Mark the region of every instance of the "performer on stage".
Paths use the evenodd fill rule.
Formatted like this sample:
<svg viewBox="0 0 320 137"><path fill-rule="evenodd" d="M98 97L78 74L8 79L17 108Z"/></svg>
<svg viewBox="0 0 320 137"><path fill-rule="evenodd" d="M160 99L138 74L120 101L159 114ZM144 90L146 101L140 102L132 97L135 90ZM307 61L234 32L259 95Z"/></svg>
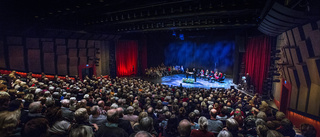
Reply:
<svg viewBox="0 0 320 137"><path fill-rule="evenodd" d="M193 68L193 75L196 83L196 75L197 73L195 68Z"/></svg>

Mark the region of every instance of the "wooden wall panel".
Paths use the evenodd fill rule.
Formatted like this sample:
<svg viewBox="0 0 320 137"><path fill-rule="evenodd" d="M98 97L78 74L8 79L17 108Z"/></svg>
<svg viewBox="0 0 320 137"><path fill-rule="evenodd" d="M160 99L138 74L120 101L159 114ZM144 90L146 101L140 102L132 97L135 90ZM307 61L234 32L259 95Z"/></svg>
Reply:
<svg viewBox="0 0 320 137"><path fill-rule="evenodd" d="M40 41L43 42L53 42L53 39L51 38L41 38Z"/></svg>
<svg viewBox="0 0 320 137"><path fill-rule="evenodd" d="M295 46L294 38L292 34L292 32L293 31L289 30L285 33L287 33L289 44L291 46Z"/></svg>
<svg viewBox="0 0 320 137"><path fill-rule="evenodd" d="M7 37L7 44L10 45L22 45L22 37Z"/></svg>
<svg viewBox="0 0 320 137"><path fill-rule="evenodd" d="M311 84L310 93L308 106L307 113L317 116L320 116L320 103L319 99L320 95L320 85L318 85L313 83Z"/></svg>
<svg viewBox="0 0 320 137"><path fill-rule="evenodd" d="M30 72L39 73L43 72L42 71L41 66L41 59L40 61L41 54L39 49L29 49L28 52L28 68Z"/></svg>
<svg viewBox="0 0 320 137"><path fill-rule="evenodd" d="M26 47L30 49L38 49L39 47L39 38L26 38Z"/></svg>
<svg viewBox="0 0 320 137"><path fill-rule="evenodd" d="M306 62L307 58L311 57L310 56L310 54L309 54L307 46L305 41L300 41L302 42L298 42L297 45L299 46L300 52L302 56L302 61L305 62Z"/></svg>
<svg viewBox="0 0 320 137"><path fill-rule="evenodd" d="M86 56L90 57L93 57L95 54L95 48L92 48L88 49L88 55Z"/></svg>
<svg viewBox="0 0 320 137"><path fill-rule="evenodd" d="M85 65L89 62L87 62L87 57L80 57L79 65Z"/></svg>
<svg viewBox="0 0 320 137"><path fill-rule="evenodd" d="M85 48L86 46L86 40L79 40L78 43L78 48Z"/></svg>
<svg viewBox="0 0 320 137"><path fill-rule="evenodd" d="M300 86L299 91L298 103L297 110L302 111L300 112L305 112L306 110L307 96L308 96L309 88L302 86Z"/></svg>
<svg viewBox="0 0 320 137"><path fill-rule="evenodd" d="M300 34L300 32L297 26L296 28L292 29L292 30L294 37L294 38L296 42L300 42L302 40Z"/></svg>
<svg viewBox="0 0 320 137"><path fill-rule="evenodd" d="M10 69L22 71L25 71L24 54L24 50L23 46L10 46L8 47L9 53L9 59Z"/></svg>
<svg viewBox="0 0 320 137"><path fill-rule="evenodd" d="M44 63L43 61L44 67L44 72L47 74L56 74L55 69L55 54L53 53L44 53Z"/></svg>
<svg viewBox="0 0 320 137"><path fill-rule="evenodd" d="M302 63L298 65L296 65L296 67L299 79L300 85L301 86L308 87L310 86L310 82L311 82L308 69L306 63Z"/></svg>
<svg viewBox="0 0 320 137"><path fill-rule="evenodd" d="M68 56L71 57L78 57L78 49L69 49L68 52L69 52Z"/></svg>
<svg viewBox="0 0 320 137"><path fill-rule="evenodd" d="M291 92L290 103L289 107L292 109L296 109L297 105L298 95L298 88L293 86Z"/></svg>
<svg viewBox="0 0 320 137"><path fill-rule="evenodd" d="M288 69L288 67L293 67L291 66L285 66L283 67L284 71L284 72L286 76L285 76L287 81L290 83L291 83L291 80L290 75Z"/></svg>
<svg viewBox="0 0 320 137"><path fill-rule="evenodd" d="M87 49L79 49L78 53L79 52L78 56L79 54L79 57L86 57L87 55Z"/></svg>
<svg viewBox="0 0 320 137"><path fill-rule="evenodd" d="M55 42L56 45L65 45L66 44L66 40L64 39L56 39Z"/></svg>
<svg viewBox="0 0 320 137"><path fill-rule="evenodd" d="M295 67L292 67L288 68L288 69L291 81L292 86L295 87L300 87L300 84L298 75L297 71Z"/></svg>
<svg viewBox="0 0 320 137"><path fill-rule="evenodd" d="M54 53L54 43L52 42L42 42L42 46L44 54L45 53Z"/></svg>
<svg viewBox="0 0 320 137"><path fill-rule="evenodd" d="M310 38L314 54L316 55L314 56L320 56L320 30L315 30L309 33L312 33L310 34Z"/></svg>
<svg viewBox="0 0 320 137"><path fill-rule="evenodd" d="M66 55L66 46L57 46L56 49L56 54L59 55Z"/></svg>
<svg viewBox="0 0 320 137"><path fill-rule="evenodd" d="M78 66L69 66L69 75L72 76L78 75Z"/></svg>
<svg viewBox="0 0 320 137"><path fill-rule="evenodd" d="M294 64L292 60L292 57L290 52L290 48L286 47L288 48L285 48L286 56L287 59L289 64L291 65L295 65Z"/></svg>
<svg viewBox="0 0 320 137"><path fill-rule="evenodd" d="M319 85L320 85L320 57L316 57L312 58L309 58L307 61L307 65L311 81L311 83L313 83Z"/></svg>
<svg viewBox="0 0 320 137"><path fill-rule="evenodd" d="M77 46L77 40L75 39L68 39L68 48L76 48Z"/></svg>
<svg viewBox="0 0 320 137"><path fill-rule="evenodd" d="M94 46L94 40L88 40L87 48L93 48Z"/></svg>
<svg viewBox="0 0 320 137"><path fill-rule="evenodd" d="M306 38L310 37L310 33L311 34L310 32L312 31L312 28L311 23L309 23L307 24L302 26L304 33Z"/></svg>
<svg viewBox="0 0 320 137"><path fill-rule="evenodd" d="M3 41L0 41L0 67L3 68L7 68L6 61L5 62L5 57L4 53L5 53L4 45Z"/></svg>
<svg viewBox="0 0 320 137"><path fill-rule="evenodd" d="M290 50L293 62L295 66L300 63L302 62L301 54L300 53L299 48L290 48Z"/></svg>
<svg viewBox="0 0 320 137"><path fill-rule="evenodd" d="M67 55L61 55L57 56L57 69L58 75L66 75L68 73L67 70Z"/></svg>
<svg viewBox="0 0 320 137"><path fill-rule="evenodd" d="M69 66L78 66L79 58L77 57L69 57Z"/></svg>

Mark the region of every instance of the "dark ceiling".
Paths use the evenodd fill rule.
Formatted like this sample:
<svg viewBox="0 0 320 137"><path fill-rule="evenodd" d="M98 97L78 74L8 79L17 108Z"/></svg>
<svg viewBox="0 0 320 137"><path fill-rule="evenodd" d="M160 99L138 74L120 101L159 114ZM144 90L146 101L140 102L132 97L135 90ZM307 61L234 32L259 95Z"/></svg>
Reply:
<svg viewBox="0 0 320 137"><path fill-rule="evenodd" d="M103 34L112 33L124 33L137 32L177 30L194 30L231 29L256 28L263 14L268 9L267 5L273 0L213 0L209 1L191 0L1 0L1 5L0 13L1 17L0 28L8 30L31 31L41 29L50 29L69 30ZM289 2L286 4L293 4L300 0L284 0Z"/></svg>

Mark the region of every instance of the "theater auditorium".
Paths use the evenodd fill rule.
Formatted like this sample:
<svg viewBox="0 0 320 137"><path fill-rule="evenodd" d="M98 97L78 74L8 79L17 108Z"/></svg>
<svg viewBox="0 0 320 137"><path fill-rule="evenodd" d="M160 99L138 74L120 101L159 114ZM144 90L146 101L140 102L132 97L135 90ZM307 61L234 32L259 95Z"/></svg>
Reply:
<svg viewBox="0 0 320 137"><path fill-rule="evenodd" d="M314 0L133 0L0 0L0 137L211 137L320 137L320 0Z"/></svg>

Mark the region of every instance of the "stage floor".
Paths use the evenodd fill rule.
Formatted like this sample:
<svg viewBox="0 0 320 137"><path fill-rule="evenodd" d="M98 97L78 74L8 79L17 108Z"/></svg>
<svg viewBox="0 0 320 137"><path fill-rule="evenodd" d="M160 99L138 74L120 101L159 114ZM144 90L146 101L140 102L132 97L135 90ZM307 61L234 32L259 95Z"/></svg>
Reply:
<svg viewBox="0 0 320 137"><path fill-rule="evenodd" d="M206 80L198 78L196 82L192 84L190 83L183 83L182 79L187 77L186 76L185 74L174 74L176 75L165 76L161 78L161 81L156 81L165 85L180 86L180 84L181 82L183 87L193 88L191 87L202 88L229 88L234 85L233 82L232 78L227 78L222 82L210 82Z"/></svg>

